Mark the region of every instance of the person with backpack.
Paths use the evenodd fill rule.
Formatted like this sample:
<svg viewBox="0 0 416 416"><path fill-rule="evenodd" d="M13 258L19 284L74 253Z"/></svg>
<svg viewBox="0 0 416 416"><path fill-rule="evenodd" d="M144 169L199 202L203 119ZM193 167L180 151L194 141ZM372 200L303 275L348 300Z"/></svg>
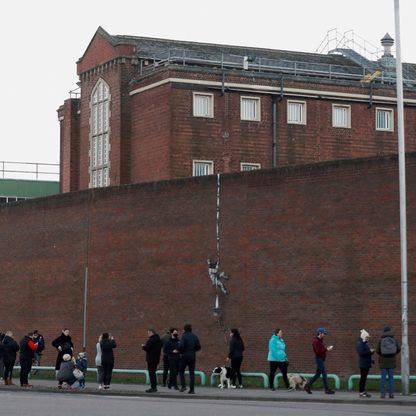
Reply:
<svg viewBox="0 0 416 416"><path fill-rule="evenodd" d="M359 389L359 398L370 398L371 394L367 393L366 388L366 382L368 374L373 362L372 356L375 350L369 347L368 342L370 338L370 334L364 329L361 329L359 338L356 345L356 349L359 359L360 376Z"/></svg>
<svg viewBox="0 0 416 416"><path fill-rule="evenodd" d="M379 356L379 363L381 372L380 389L380 396L383 400L386 396L385 385L387 376L389 381L389 398L394 399L394 370L396 366L396 355L400 352L401 348L399 343L394 337L394 333L390 326L385 326L382 334L377 346L376 351Z"/></svg>
<svg viewBox="0 0 416 416"><path fill-rule="evenodd" d="M45 348L45 344L44 337L40 334L38 330L34 330L33 332L34 336L34 342L38 344L38 348L35 352L34 362L33 365L35 366L39 366L41 365L41 361L42 353ZM38 373L38 369L33 372L34 375Z"/></svg>

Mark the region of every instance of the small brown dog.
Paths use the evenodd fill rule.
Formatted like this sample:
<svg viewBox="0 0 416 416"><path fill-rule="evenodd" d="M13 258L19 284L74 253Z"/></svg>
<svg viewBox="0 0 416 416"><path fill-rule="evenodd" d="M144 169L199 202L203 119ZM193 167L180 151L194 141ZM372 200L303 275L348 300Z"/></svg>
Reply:
<svg viewBox="0 0 416 416"><path fill-rule="evenodd" d="M288 374L288 378L290 387L291 390L302 389L303 389L307 382L307 381L302 375L296 374Z"/></svg>

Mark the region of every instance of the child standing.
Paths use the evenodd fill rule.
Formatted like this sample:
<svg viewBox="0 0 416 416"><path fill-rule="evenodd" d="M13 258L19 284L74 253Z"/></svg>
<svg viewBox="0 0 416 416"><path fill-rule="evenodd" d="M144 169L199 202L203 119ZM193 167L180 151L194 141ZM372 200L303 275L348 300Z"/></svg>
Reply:
<svg viewBox="0 0 416 416"><path fill-rule="evenodd" d="M79 383L79 388L81 389L85 389L85 378L87 370L88 365L87 361L86 354L85 352L79 352L78 356L76 360L76 367L83 373L84 377L80 379L78 379Z"/></svg>

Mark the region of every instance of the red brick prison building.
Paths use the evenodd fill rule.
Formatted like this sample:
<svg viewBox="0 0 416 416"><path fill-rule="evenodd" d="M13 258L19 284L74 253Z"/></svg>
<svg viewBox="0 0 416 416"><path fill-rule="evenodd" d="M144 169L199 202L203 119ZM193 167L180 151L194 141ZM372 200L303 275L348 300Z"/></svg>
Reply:
<svg viewBox="0 0 416 416"><path fill-rule="evenodd" d="M393 41L387 34L383 39L384 55L377 61L372 61L348 48L337 48L328 54L306 53L128 36L112 36L100 27L77 64L79 79L80 97L68 99L58 111L61 128L61 190L65 192L95 187L162 180L218 173L225 173L342 159L387 155L397 152L397 130L395 76L395 61L390 51ZM404 64L406 139L407 150L416 150L416 65Z"/></svg>

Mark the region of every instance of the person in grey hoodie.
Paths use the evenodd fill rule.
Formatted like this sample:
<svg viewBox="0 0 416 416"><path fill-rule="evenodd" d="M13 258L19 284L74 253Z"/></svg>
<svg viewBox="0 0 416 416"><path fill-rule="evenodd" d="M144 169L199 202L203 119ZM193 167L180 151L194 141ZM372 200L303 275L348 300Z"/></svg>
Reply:
<svg viewBox="0 0 416 416"><path fill-rule="evenodd" d="M396 366L396 356L401 350L400 344L398 342L394 337L394 333L390 326L385 326L382 334L377 346L376 351L379 356L379 364L381 372L380 389L380 397L385 399L385 384L387 376L389 380L389 396L392 400L394 397L394 370Z"/></svg>

